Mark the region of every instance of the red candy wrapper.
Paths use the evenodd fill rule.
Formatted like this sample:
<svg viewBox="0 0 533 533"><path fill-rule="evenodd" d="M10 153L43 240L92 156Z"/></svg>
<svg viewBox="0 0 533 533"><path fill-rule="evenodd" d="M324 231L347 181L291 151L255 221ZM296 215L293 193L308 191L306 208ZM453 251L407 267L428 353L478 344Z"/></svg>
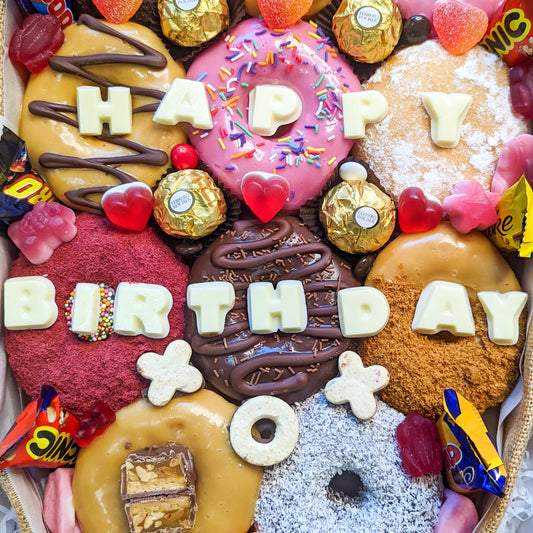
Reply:
<svg viewBox="0 0 533 533"><path fill-rule="evenodd" d="M506 0L490 21L485 37L480 44L490 51L499 55L510 67L529 59L533 59L533 3L529 0Z"/></svg>
<svg viewBox="0 0 533 533"><path fill-rule="evenodd" d="M21 467L36 467L53 468L65 466L73 466L80 448L73 438L79 427L78 419L61 408L57 392L51 386L43 386L39 398L30 403L17 419L8 434L0 444L0 469L14 466Z"/></svg>
<svg viewBox="0 0 533 533"><path fill-rule="evenodd" d="M28 15L37 12L43 14L49 14L55 16L61 24L62 29L73 23L74 19L74 15L68 0L16 0L17 4L24 15Z"/></svg>
<svg viewBox="0 0 533 533"><path fill-rule="evenodd" d="M19 219L27 212L31 210L36 203L42 201L55 201L54 195L43 179L31 166L26 150L26 145L19 137L5 126L0 141L0 222L7 224Z"/></svg>

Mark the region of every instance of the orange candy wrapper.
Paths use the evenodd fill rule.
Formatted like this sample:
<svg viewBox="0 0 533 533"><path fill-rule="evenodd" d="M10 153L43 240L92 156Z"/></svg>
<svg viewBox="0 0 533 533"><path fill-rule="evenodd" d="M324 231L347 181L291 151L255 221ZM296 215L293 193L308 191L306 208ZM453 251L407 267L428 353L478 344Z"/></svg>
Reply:
<svg viewBox="0 0 533 533"><path fill-rule="evenodd" d="M57 392L51 386L43 386L39 398L30 403L19 416L11 429L0 444L0 469L14 466L23 467L36 467L53 468L65 466L73 466L80 448L73 437L78 430L80 424L78 419L61 408Z"/></svg>

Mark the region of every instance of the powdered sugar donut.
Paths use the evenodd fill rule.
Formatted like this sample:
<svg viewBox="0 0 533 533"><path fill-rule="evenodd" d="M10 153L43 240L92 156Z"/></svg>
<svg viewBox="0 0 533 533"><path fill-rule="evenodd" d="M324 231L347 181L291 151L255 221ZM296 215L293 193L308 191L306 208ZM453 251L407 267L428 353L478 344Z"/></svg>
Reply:
<svg viewBox="0 0 533 533"><path fill-rule="evenodd" d="M141 233L123 231L113 227L105 217L89 214L79 214L76 219L77 235L73 240L59 247L45 264L32 265L22 254L13 264L9 277L34 276L45 276L55 285L55 302L60 311L57 320L47 329L14 331L6 330L5 345L11 367L19 385L32 397L38 396L42 384L52 385L59 392L62 405L73 413L78 415L87 411L99 400L106 402L115 410L128 404L139 398L141 390L149 384L136 371L136 360L142 353L152 351L162 354L171 341L182 337L185 285L188 269L159 238L153 229L149 227ZM114 290L122 282L156 284L164 287L172 293L173 305L168 315L170 330L165 338L148 338L143 335L129 336L113 333L104 340L90 342L80 338L68 328L64 306L77 283L102 283Z"/></svg>
<svg viewBox="0 0 533 533"><path fill-rule="evenodd" d="M396 427L405 417L379 400L375 416L367 421L360 421L353 416L346 405L336 406L328 403L320 391L294 407L300 427L298 444L292 454L282 463L265 469L260 495L256 507L256 520L259 533L329 531L341 533L403 533L411 531L431 533L436 522L443 492L441 474L426 475L420 478L411 478L402 469L395 437ZM337 494L328 487L332 478L343 472L351 472L360 478L362 486L358 494L351 496Z"/></svg>
<svg viewBox="0 0 533 533"><path fill-rule="evenodd" d="M202 132L191 128L189 138L203 160L219 180L236 195L241 198L241 179L248 172L257 170L281 175L289 181L292 189L285 209L295 209L320 192L333 170L334 161L346 157L354 141L344 138L342 131L341 95L343 91L360 91L360 84L347 63L315 27L305 22L300 22L281 32L271 30L260 19L250 19L238 24L229 38L210 47L194 61L187 73L189 79L203 81L208 91L213 117L213 129ZM248 101L250 92L257 86L263 84L284 85L294 90L301 98L303 110L299 119L270 136L261 137L250 132Z"/></svg>
<svg viewBox="0 0 533 533"><path fill-rule="evenodd" d="M397 51L385 61L365 85L365 89L377 90L385 96L389 105L388 114L379 122L366 127L366 137L357 141L352 152L370 165L386 191L396 200L406 187L416 185L441 200L451 194L455 184L462 180L478 180L488 191L497 161L505 143L518 135L528 132L528 122L514 114L511 107L508 68L497 56L478 46L459 56L450 55L435 39ZM431 120L422 103L422 94L427 92L461 93L472 97L472 102L463 121L458 144L452 148L440 148L431 139Z"/></svg>

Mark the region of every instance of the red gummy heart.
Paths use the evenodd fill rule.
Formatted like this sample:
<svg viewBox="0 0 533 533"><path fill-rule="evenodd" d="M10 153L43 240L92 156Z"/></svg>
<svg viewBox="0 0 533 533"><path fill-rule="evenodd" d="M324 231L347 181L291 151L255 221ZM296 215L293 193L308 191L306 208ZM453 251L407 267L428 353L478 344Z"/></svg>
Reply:
<svg viewBox="0 0 533 533"><path fill-rule="evenodd" d="M79 420L80 424L74 438L78 445L82 447L87 446L98 436L102 434L109 425L115 421L115 414L111 408L103 401L98 401L93 408L83 415Z"/></svg>
<svg viewBox="0 0 533 533"><path fill-rule="evenodd" d="M244 176L241 185L241 190L244 201L252 211L261 221L266 222L270 221L282 208L286 201L290 193L290 186L287 180L281 176L270 174L263 172L250 172Z"/></svg>
<svg viewBox="0 0 533 533"><path fill-rule="evenodd" d="M419 477L431 473L439 473L442 468L442 449L439 440L437 429L435 423L414 412L410 412L403 421L398 426L396 432L396 436L399 447L400 457L404 468L409 475L413 477Z"/></svg>
<svg viewBox="0 0 533 533"><path fill-rule="evenodd" d="M312 0L257 0L258 7L265 21L270 28L277 29L282 29L294 24L300 20L308 11L312 4Z"/></svg>
<svg viewBox="0 0 533 533"><path fill-rule="evenodd" d="M135 231L141 231L145 229L152 212L153 197L151 189L145 184L140 182L134 182L120 185L108 190L102 197L101 204L104 211L109 220L118 227Z"/></svg>
<svg viewBox="0 0 533 533"><path fill-rule="evenodd" d="M460 55L468 51L481 41L485 34L488 24L488 17L485 11L479 8L468 5L458 0L445 0L436 2L433 12L433 27L443 47L449 52L455 55Z"/></svg>
<svg viewBox="0 0 533 533"><path fill-rule="evenodd" d="M405 189L401 194L398 203L398 218L401 230L405 233L415 233L428 231L436 227L441 220L443 211L440 203L435 199L428 199L422 189L413 186Z"/></svg>
<svg viewBox="0 0 533 533"><path fill-rule="evenodd" d="M115 0L111 1L107 0L93 0L93 3L105 19L109 22L117 24L128 22L138 10L141 5L143 0Z"/></svg>

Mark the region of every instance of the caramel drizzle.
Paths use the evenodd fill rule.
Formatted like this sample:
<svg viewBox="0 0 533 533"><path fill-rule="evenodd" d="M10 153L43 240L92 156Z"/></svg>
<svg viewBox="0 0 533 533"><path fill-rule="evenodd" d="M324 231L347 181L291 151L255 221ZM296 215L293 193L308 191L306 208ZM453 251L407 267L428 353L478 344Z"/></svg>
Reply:
<svg viewBox="0 0 533 533"><path fill-rule="evenodd" d="M107 79L87 71L84 67L93 65L114 64L125 64L140 65L157 70L165 68L167 61L163 55L150 47L104 24L91 16L84 14L79 19L78 24L83 24L95 31L108 34L126 42L138 50L142 54L98 54L83 56L53 56L49 63L54 70L81 77L104 87L110 87L115 85ZM53 153L43 153L38 161L45 168L81 168L95 170L112 175L121 183L137 181L135 177L119 169L114 165L127 164L138 164L154 166L164 166L168 161L168 156L164 151L143 146L142 144L119 137L106 134L94 137L103 142L116 145L137 153L129 155L95 158L81 158ZM66 114L76 114L77 110L75 106L43 101L32 101L29 105L29 111L36 116L42 116L78 128L78 121ZM79 207L86 207L101 211L100 204L87 198L92 194L102 194L113 186L101 186L99 187L88 187L66 192L66 196L70 202ZM160 101L166 93L157 90L126 85L134 95L147 96ZM135 108L132 113L154 112L160 104L154 103Z"/></svg>
<svg viewBox="0 0 533 533"><path fill-rule="evenodd" d="M262 238L224 245L215 248L210 256L212 264L222 269L228 270L238 279L233 282L235 291L245 291L250 280L234 271L253 269L284 259L305 254L318 256L316 261L276 276L275 283L285 279L309 280L304 285L305 293L317 293L330 290L334 291L349 286L338 279L314 281L308 279L325 270L331 262L332 256L330 248L319 242L285 245L285 241L293 234L293 227L286 219L276 218L271 222L278 227ZM296 353L280 348L280 353L271 353L251 356L248 360L240 361L231 369L230 382L234 389L245 395L272 394L281 394L302 389L307 385L308 377L304 372L298 372L293 375L271 382L254 383L246 381L246 377L263 368L289 368L293 366L308 366L322 363L331 359L338 355L338 347L334 345L321 350L307 351ZM244 318L226 326L222 335L204 338L196 334L190 340L192 348L197 354L212 357L224 356L232 358L232 353L248 351L263 340L265 336L250 333L248 320ZM301 335L319 339L342 339L342 334L339 327L329 325L322 327L308 326ZM315 317L325 316L330 318L337 313L337 305L321 305L315 307L307 301L308 316ZM236 234L244 235L254 223L249 221L239 221L234 224ZM236 298L236 304L232 310L232 314L243 314L246 306L244 298ZM246 258L231 257L238 251L245 251Z"/></svg>

